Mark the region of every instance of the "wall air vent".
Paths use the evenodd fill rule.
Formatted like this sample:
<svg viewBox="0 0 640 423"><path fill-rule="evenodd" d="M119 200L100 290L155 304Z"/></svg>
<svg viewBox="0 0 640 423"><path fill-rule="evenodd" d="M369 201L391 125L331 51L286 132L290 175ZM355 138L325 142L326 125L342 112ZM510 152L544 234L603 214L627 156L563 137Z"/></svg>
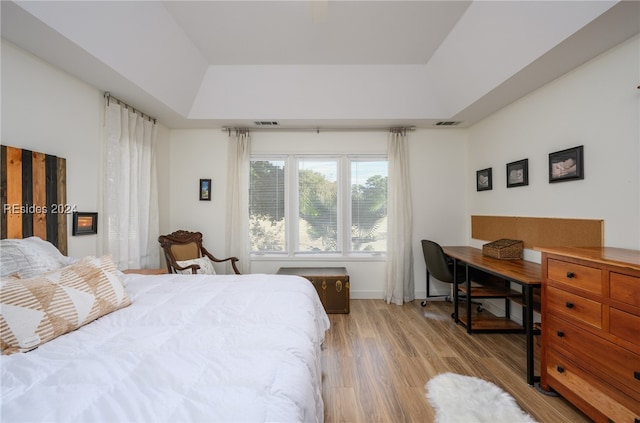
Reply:
<svg viewBox="0 0 640 423"><path fill-rule="evenodd" d="M253 123L257 126L270 127L279 126L279 122L277 121L256 121Z"/></svg>
<svg viewBox="0 0 640 423"><path fill-rule="evenodd" d="M435 122L435 126L456 126L462 122L460 121L440 121L436 123Z"/></svg>

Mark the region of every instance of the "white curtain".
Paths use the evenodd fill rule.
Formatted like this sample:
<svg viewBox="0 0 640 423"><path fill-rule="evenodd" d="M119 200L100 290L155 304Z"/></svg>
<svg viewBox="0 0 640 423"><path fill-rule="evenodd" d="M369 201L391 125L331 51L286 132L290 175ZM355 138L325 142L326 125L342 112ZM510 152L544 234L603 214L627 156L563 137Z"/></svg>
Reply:
<svg viewBox="0 0 640 423"><path fill-rule="evenodd" d="M250 134L248 130L238 129L230 140L229 148L228 169L226 224L226 242L227 256L234 256L239 257L238 268L241 273L250 273L249 228L249 178L250 156ZM227 265L227 272L232 273L231 265Z"/></svg>
<svg viewBox="0 0 640 423"><path fill-rule="evenodd" d="M104 251L112 255L118 269L136 268L159 268L159 249L157 240L159 233L156 157L156 124L132 110L107 97L106 102L104 162L103 215L98 217L103 233L103 243Z"/></svg>
<svg viewBox="0 0 640 423"><path fill-rule="evenodd" d="M388 187L388 229L386 299L387 303L401 304L415 299L413 267L412 240L412 228L413 224L412 209L412 203L409 168L408 138L404 129L393 129L390 133L388 148L389 176Z"/></svg>

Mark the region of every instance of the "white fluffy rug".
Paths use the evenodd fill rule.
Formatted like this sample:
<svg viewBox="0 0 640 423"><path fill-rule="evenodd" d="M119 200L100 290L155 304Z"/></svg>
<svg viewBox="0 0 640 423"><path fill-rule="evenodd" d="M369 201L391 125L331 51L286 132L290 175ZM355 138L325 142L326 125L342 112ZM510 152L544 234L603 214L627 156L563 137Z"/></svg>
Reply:
<svg viewBox="0 0 640 423"><path fill-rule="evenodd" d="M426 395L436 412L436 423L536 423L533 418L520 409L513 397L494 384L478 378L451 373L443 373L429 380L425 386L427 391Z"/></svg>

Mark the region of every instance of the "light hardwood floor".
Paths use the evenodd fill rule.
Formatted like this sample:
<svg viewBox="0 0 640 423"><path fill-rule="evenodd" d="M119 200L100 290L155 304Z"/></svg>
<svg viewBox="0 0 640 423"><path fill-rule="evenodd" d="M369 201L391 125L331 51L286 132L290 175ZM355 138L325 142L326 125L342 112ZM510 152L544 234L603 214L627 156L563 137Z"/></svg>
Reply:
<svg viewBox="0 0 640 423"><path fill-rule="evenodd" d="M322 359L323 371L323 396L325 404L325 422L385 422L434 422L434 412L425 396L424 384L438 373L451 372L478 377L492 382L511 394L522 408L540 423L580 423L591 421L562 398L543 395L534 388L527 385L525 375L525 335L515 334L467 334L464 328L455 324L450 316L453 305L447 302L431 302L423 309L418 300L401 306L387 304L382 300L351 300L349 315L330 314L331 327L327 333ZM536 350L536 375L539 368Z"/></svg>

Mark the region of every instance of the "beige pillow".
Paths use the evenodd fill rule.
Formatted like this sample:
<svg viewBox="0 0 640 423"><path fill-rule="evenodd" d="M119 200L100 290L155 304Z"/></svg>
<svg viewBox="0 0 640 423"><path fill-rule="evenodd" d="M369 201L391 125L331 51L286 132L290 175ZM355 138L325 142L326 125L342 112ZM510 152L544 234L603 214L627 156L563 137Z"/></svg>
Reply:
<svg viewBox="0 0 640 423"><path fill-rule="evenodd" d="M208 257L205 256L195 259L180 261L176 261L177 264L182 267L188 266L194 264L200 265L200 268L196 270L197 274L205 274L214 275L216 274L215 269L212 262ZM192 274L192 269L180 270L176 270L176 272L182 274Z"/></svg>
<svg viewBox="0 0 640 423"><path fill-rule="evenodd" d="M109 255L99 258L87 258L69 266L28 279L3 278L1 282L0 301L0 345L3 354L28 351L113 311L130 305L131 301L126 293L114 263Z"/></svg>

